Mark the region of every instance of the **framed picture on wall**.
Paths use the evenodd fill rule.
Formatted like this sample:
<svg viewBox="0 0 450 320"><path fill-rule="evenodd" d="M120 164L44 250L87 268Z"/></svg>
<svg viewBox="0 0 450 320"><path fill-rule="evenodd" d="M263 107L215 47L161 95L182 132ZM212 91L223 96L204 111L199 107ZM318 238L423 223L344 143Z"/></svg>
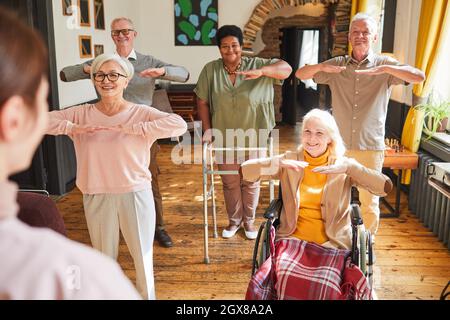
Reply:
<svg viewBox="0 0 450 320"><path fill-rule="evenodd" d="M71 16L72 14L72 10L71 8L72 4L72 0L62 0L62 11L64 16Z"/></svg>
<svg viewBox="0 0 450 320"><path fill-rule="evenodd" d="M104 6L104 1L102 0L94 0L94 24L96 29L105 30L105 25Z"/></svg>
<svg viewBox="0 0 450 320"><path fill-rule="evenodd" d="M90 26L90 12L89 7L90 0L78 0L78 4L80 19L80 26Z"/></svg>
<svg viewBox="0 0 450 320"><path fill-rule="evenodd" d="M79 42L80 58L91 58L92 56L92 45L91 36L85 35L80 35L79 38Z"/></svg>
<svg viewBox="0 0 450 320"><path fill-rule="evenodd" d="M215 37L218 27L218 0L201 1L195 0L174 0L174 6L175 14L174 18L175 28L175 46L204 46L215 45Z"/></svg>
<svg viewBox="0 0 450 320"><path fill-rule="evenodd" d="M97 56L104 53L104 46L100 44L95 44L94 47L94 57L98 57Z"/></svg>

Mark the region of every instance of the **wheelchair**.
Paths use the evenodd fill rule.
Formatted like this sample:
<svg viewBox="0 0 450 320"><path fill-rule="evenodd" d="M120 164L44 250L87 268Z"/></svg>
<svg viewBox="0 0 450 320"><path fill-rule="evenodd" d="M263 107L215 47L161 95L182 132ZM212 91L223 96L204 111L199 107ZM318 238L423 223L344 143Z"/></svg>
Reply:
<svg viewBox="0 0 450 320"><path fill-rule="evenodd" d="M354 265L358 266L365 276L370 289L373 289L373 270L374 258L372 241L372 237L369 230L365 230L360 208L358 204L352 201L351 223L352 231L351 261ZM279 198L271 201L270 205L265 211L263 215L266 221L262 223L258 231L253 252L252 265L252 277L271 254L270 249L270 237L272 225L276 230L280 221L279 217L283 204L281 196L281 187L279 187Z"/></svg>

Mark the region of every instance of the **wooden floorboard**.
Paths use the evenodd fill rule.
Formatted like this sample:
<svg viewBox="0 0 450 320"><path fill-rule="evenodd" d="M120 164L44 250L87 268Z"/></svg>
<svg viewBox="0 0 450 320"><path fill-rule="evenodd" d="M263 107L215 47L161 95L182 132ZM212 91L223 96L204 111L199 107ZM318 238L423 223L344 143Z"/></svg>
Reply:
<svg viewBox="0 0 450 320"><path fill-rule="evenodd" d="M160 183L166 222L166 228L174 240L174 248L164 248L154 245L154 263L156 294L158 299L243 299L251 272L251 259L254 242L246 239L241 229L233 239L212 238L212 224L209 228L209 250L210 264L204 264L203 233L202 177L200 164L188 164L174 165L170 159L173 145L164 144L158 157L161 169ZM450 278L450 254L446 246L435 237L429 229L425 228L416 216L407 210L407 196L402 193L401 202L401 214L399 218L382 219L376 239L375 289L379 299L438 299L442 289ZM58 200L57 205L64 218L69 238L90 245L90 241L83 212L81 193L76 189ZM298 140L298 127L285 126L280 129L280 151L293 150ZM122 238L118 261L130 279L135 282L135 273L132 259ZM217 211L219 237L222 229L227 223L220 179L216 179ZM262 212L268 204L268 183L263 183L257 215L257 223L262 223ZM198 148L196 161L201 164L200 153ZM392 203L394 198L394 191L387 198Z"/></svg>

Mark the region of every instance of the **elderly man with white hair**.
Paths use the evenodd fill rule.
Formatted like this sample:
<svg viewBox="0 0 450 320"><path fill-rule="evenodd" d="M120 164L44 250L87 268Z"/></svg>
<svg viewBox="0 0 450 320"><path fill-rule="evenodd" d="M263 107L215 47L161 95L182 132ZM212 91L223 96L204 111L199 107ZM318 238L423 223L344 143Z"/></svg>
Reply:
<svg viewBox="0 0 450 320"><path fill-rule="evenodd" d="M375 54L372 49L378 38L378 25L375 19L364 13L358 13L352 19L348 36L352 49L351 55L339 56L318 64L304 66L296 71L296 77L302 80L312 79L319 84L327 84L330 88L332 96L332 105L333 113L346 146L347 150L346 156L355 159L362 164L367 167L381 172L384 159L384 140L387 109L393 85L416 83L422 82L425 78L424 72L411 66L403 64L388 56ZM371 194L365 190L359 189L361 208L365 226L373 235L377 232L380 216L378 197Z"/></svg>
<svg viewBox="0 0 450 320"><path fill-rule="evenodd" d="M68 135L74 142L77 161L77 186L83 194L83 203L90 236L94 248L117 260L119 244L119 230L121 230L135 263L137 288L143 298L155 299L153 268L153 238L155 227L155 212L151 181L152 177L148 169L150 158L149 149L156 139L182 135L188 128L181 116L165 113L146 105L133 103L124 99L124 91L134 74L134 68L130 62L116 54L105 54L99 56L93 61L91 69L91 78L100 97L98 103L81 105L63 110L50 112L50 123L46 134L59 135Z"/></svg>

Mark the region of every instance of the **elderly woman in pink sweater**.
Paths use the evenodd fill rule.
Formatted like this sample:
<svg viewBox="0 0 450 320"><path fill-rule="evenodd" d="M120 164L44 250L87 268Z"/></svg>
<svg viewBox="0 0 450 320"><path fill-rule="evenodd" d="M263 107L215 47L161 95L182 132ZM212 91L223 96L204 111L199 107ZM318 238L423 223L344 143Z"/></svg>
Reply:
<svg viewBox="0 0 450 320"><path fill-rule="evenodd" d="M97 56L91 67L91 78L100 97L98 103L81 105L63 110L50 112L50 124L46 134L59 135L68 135L74 142L77 161L77 186L83 194L83 203L91 241L94 247L117 260L119 244L119 229L121 230L135 263L137 288L144 298L155 299L153 268L153 244L155 225L155 212L151 184L151 175L149 171L150 155L148 151L155 140L182 135L187 129L186 123L178 115L165 113L148 106L131 103L123 98L123 93L134 73L133 67L129 61L114 54Z"/></svg>

